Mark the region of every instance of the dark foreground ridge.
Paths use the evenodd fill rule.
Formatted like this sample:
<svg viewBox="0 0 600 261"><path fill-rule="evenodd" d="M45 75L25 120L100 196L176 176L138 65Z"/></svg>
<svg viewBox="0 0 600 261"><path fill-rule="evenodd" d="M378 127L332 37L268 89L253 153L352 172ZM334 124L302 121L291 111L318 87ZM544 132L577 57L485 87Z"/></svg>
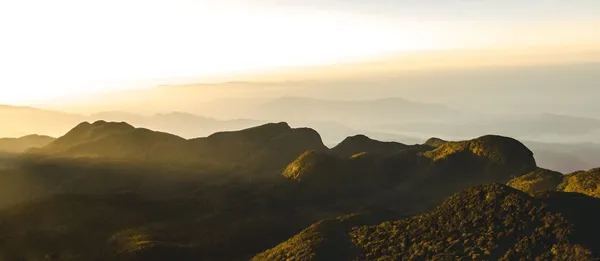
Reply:
<svg viewBox="0 0 600 261"><path fill-rule="evenodd" d="M600 226L596 224L590 224L589 220L600 218L599 200L583 196L573 197L569 194L561 193L534 198L524 193L500 184L473 187L455 194L434 210L425 214L400 220L384 222L378 225L370 225L352 218L344 218L319 222L278 246L256 256L253 260L403 260L586 260L595 260L598 256L600 249L589 236L597 232ZM569 208L565 203L569 201L578 205L584 205L597 208L593 211ZM585 216L586 221L572 217ZM578 232L585 229L594 230L584 233ZM330 259L337 256L342 259Z"/></svg>

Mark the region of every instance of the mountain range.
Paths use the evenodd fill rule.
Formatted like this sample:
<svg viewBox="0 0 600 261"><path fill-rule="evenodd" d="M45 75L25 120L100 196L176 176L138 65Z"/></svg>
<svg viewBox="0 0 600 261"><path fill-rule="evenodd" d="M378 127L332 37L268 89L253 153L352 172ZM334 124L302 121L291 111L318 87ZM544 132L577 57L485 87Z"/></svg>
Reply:
<svg viewBox="0 0 600 261"><path fill-rule="evenodd" d="M27 149L44 147L54 141L54 138L48 136L38 135L29 135L24 137L16 138L0 138L0 152L13 153L21 153L29 150Z"/></svg>
<svg viewBox="0 0 600 261"><path fill-rule="evenodd" d="M56 137L63 135L79 122L86 121L94 122L98 120L124 122L140 127L173 134L188 139L207 136L215 132L238 130L265 123L286 121L292 126L310 126L320 133L326 146L333 147L345 138L360 133L375 139L393 141L408 144L421 143L431 136L460 140L492 133L517 138L525 143L535 153L539 166L564 172L569 172L593 168L600 152L600 145L594 143L600 136L600 120L589 118L546 113L525 115L498 115L465 113L434 103L420 103L397 98L366 100L331 100L295 97L284 97L269 99L228 99L194 103L194 111L202 115L220 115L219 119L195 115L187 112L173 112L144 115L119 111L109 111L83 115L25 107L4 106L0 107L0 114L7 124L0 131L0 137L21 137L34 133ZM233 118L242 115L244 119Z"/></svg>
<svg viewBox="0 0 600 261"><path fill-rule="evenodd" d="M599 172L595 169L565 175L537 167L534 153L522 143L510 137L488 135L462 141L447 141L434 137L423 144L408 145L395 142L382 142L363 135L352 135L330 149L324 145L317 131L307 128L292 128L286 123L270 123L242 130L219 132L203 138L186 139L172 134L136 127L124 122L95 121L79 123L64 135L7 159L11 164L0 170L0 258L7 260L285 260L339 260L502 259L506 260L523 259L594 260L599 254L594 238L597 231Z"/></svg>
<svg viewBox="0 0 600 261"><path fill-rule="evenodd" d="M283 78L241 79L235 82L199 83L187 79L180 85L173 84L109 94L101 96L96 95L86 98L78 97L70 101L62 101L56 106L64 108L74 103L73 110L80 112L86 110L103 111L113 107L128 111L135 111L145 107L144 113L157 113L167 111L182 111L206 116L203 103L213 100L232 99L236 100L259 99L276 99L283 96L302 97L330 100L375 100L387 97L401 97L408 100L431 104L445 104L451 108L471 114L501 114L518 115L527 112L533 114L547 113L588 117L597 117L598 106L595 98L600 94L596 84L600 79L600 62L589 60L590 56L584 55L586 62L580 60L567 63L520 65L497 64L498 59L506 59L505 55L496 55L486 58L489 62L479 67L424 69L406 59L407 54L403 54L390 64L389 60L337 73L339 77L330 77L332 68L315 70L300 77ZM460 59L462 64L467 57L477 64L483 61L460 52L454 53L454 59ZM235 102L221 107L227 112L231 112L239 105ZM538 55L531 61L539 61L549 59L551 55ZM445 62L430 57L431 64L439 65ZM273 119L277 121L288 121L292 124L292 119ZM598 51L594 50L592 56L598 57ZM244 117L240 114L229 114L238 117ZM224 118L220 115L209 115L218 118ZM563 48L553 53L563 52ZM506 54L514 57L515 53Z"/></svg>
<svg viewBox="0 0 600 261"><path fill-rule="evenodd" d="M125 121L135 125L176 134L180 136L191 138L209 135L215 132L225 130L236 130L246 128L261 123L261 121L243 119L227 120L221 120L184 113L176 112L155 114L149 116L119 111L108 111L85 115L66 113L58 111L27 107L5 106L0 106L0 116L6 123L6 127L0 128L0 137L19 137L28 135L34 133L56 137L64 135L68 131L74 126L83 121L96 121L100 120L109 121Z"/></svg>

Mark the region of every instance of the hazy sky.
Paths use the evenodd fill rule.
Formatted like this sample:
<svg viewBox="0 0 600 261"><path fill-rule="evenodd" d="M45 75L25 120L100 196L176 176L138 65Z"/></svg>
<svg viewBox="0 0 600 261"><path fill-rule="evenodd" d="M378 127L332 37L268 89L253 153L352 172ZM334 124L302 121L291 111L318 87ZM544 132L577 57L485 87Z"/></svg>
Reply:
<svg viewBox="0 0 600 261"><path fill-rule="evenodd" d="M0 103L25 104L59 96L144 86L153 80L183 77L207 77L225 73L261 70L282 66L301 66L343 62L357 58L403 51L447 49L473 49L507 47L516 48L553 45L582 46L600 45L600 0L531 0L527 1L507 0L498 1L486 0L373 0L369 1L355 0L203 0L0 0Z"/></svg>

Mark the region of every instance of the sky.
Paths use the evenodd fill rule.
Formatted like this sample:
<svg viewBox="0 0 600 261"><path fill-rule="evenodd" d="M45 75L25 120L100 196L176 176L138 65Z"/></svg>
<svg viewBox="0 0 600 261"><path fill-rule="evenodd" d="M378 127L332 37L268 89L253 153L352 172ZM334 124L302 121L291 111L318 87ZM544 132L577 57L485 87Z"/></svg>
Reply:
<svg viewBox="0 0 600 261"><path fill-rule="evenodd" d="M0 104L26 104L67 96L132 88L144 88L158 82L181 78L210 79L220 75L269 70L273 68L335 64L394 53L434 50L504 48L535 48L539 46L600 46L600 0L533 0L527 1L495 0L374 0L368 1L346 0L148 0L0 0Z"/></svg>

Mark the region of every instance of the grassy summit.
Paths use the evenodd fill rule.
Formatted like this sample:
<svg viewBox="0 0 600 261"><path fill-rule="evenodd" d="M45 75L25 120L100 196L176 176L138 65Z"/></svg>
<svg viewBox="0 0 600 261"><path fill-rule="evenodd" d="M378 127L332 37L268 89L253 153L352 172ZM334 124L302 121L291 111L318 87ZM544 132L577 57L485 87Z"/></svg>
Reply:
<svg viewBox="0 0 600 261"><path fill-rule="evenodd" d="M558 172L540 168L539 168L534 171L525 175L515 178L508 182L507 185L520 190L526 192L530 194L534 194L549 191L556 191L559 185L563 180L563 174Z"/></svg>
<svg viewBox="0 0 600 261"><path fill-rule="evenodd" d="M529 193L539 193L549 191L559 191L579 193L593 197L600 198L600 169L594 169L587 171L580 171L565 175L557 172L543 169L539 169L526 175L514 179L506 183L510 186Z"/></svg>
<svg viewBox="0 0 600 261"><path fill-rule="evenodd" d="M471 153L479 157L484 157L501 164L513 164L518 163L518 161L533 159L533 153L517 140L511 138L493 135L486 135L472 140L456 142L447 142L440 145L434 150L424 153L425 156L435 161L446 159L449 155L465 152Z"/></svg>
<svg viewBox="0 0 600 261"><path fill-rule="evenodd" d="M565 175L563 183L560 184L558 189L567 192L576 192L595 197L600 198L600 169L593 169L588 171L581 171Z"/></svg>

